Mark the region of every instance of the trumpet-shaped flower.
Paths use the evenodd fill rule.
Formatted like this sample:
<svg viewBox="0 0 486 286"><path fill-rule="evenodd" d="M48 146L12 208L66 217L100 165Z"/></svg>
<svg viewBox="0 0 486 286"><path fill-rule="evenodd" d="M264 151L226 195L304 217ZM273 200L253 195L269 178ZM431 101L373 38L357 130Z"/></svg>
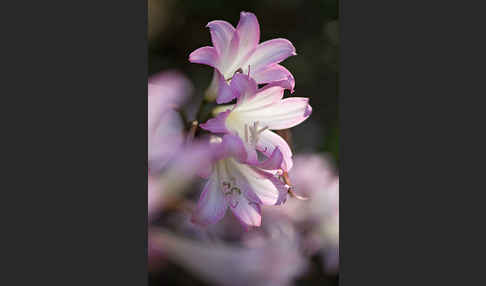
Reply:
<svg viewBox="0 0 486 286"><path fill-rule="evenodd" d="M148 82L148 159L151 170L156 172L162 168L182 144L183 140L183 124L181 119L175 109L179 107L189 95L192 90L192 85L183 75L177 72L163 72L150 78Z"/></svg>
<svg viewBox="0 0 486 286"><path fill-rule="evenodd" d="M287 81L290 89L293 90L295 81L291 73L279 63L291 56L296 55L295 49L291 42L285 39L279 38L270 40L260 43L260 29L258 21L255 15L249 12L241 12L239 22L236 28L226 21L217 20L209 22L207 26L210 30L213 46L208 46L202 47L192 52L189 57L189 62L208 65L215 68L213 80L208 91L208 96L212 99L218 94L217 103L225 103L231 101L233 98L228 90L227 81L229 81L237 71L241 71L246 74L251 74L258 84L268 83L278 81Z"/></svg>
<svg viewBox="0 0 486 286"><path fill-rule="evenodd" d="M214 153L212 168L207 182L202 192L195 212L192 217L192 221L197 224L206 225L214 223L223 218L229 207L245 228L249 226L261 226L261 205L277 205L283 203L286 199L288 188L278 177L281 173L280 167L282 160L282 155L278 148L274 150L271 156L264 161L255 160L257 155L255 150L248 149L239 137L227 133L223 138L217 137L212 138L211 148Z"/></svg>
<svg viewBox="0 0 486 286"><path fill-rule="evenodd" d="M285 88L278 84L269 84L258 90L256 81L246 75L237 72L233 77L230 86L231 91L237 99L237 104L226 107L226 111L220 113L215 117L200 125L203 128L214 133L235 133L241 138L248 142L248 136L252 135L252 141L255 145L256 149L263 153L269 158L277 148L283 153L283 160L281 168L286 171L290 170L292 166L292 153L290 148L286 141L277 134L271 131L285 129L293 127L299 124L309 117L312 111L311 107L308 103L308 98L294 97L282 99ZM250 127L253 127L253 133L249 134Z"/></svg>

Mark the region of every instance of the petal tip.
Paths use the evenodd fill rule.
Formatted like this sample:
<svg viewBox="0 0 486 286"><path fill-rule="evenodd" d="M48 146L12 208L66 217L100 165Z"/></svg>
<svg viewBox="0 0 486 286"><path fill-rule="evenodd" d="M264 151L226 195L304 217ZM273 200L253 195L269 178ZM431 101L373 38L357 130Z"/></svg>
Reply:
<svg viewBox="0 0 486 286"><path fill-rule="evenodd" d="M304 114L304 117L309 117L312 113L312 107L308 104L306 107Z"/></svg>
<svg viewBox="0 0 486 286"><path fill-rule="evenodd" d="M240 14L240 16L252 16L256 17L256 16L253 12L245 11L241 11Z"/></svg>

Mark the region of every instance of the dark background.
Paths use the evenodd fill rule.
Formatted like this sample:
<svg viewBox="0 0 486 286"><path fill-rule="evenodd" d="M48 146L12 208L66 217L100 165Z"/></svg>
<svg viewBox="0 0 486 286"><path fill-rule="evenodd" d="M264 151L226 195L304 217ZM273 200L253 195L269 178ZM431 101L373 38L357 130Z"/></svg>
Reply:
<svg viewBox="0 0 486 286"><path fill-rule="evenodd" d="M296 152L311 151L330 152L337 161L339 159L338 88L339 60L338 0L302 1L294 0L274 1L270 0L242 1L159 0L149 0L148 8L149 56L149 75L167 69L177 69L186 74L196 87L196 101L200 100L212 77L212 69L208 66L189 63L188 58L190 53L201 46L212 45L208 28L205 27L208 22L214 20L225 20L236 26L238 22L240 11L249 11L255 13L260 24L261 36L260 42L275 38L286 38L294 44L298 55L287 59L282 64L291 71L297 81L293 96L308 97L314 113L308 120L293 129L293 146Z"/></svg>

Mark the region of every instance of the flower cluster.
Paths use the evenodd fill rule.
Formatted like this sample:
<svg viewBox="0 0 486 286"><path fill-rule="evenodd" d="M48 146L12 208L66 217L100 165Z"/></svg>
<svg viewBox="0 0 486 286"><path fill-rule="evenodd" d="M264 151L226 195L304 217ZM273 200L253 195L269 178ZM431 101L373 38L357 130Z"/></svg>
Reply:
<svg viewBox="0 0 486 286"><path fill-rule="evenodd" d="M312 111L307 98L297 97L282 98L286 89L293 93L295 82L293 75L279 63L291 56L296 55L295 49L291 42L285 39L274 39L260 43L260 29L256 16L248 12L241 12L239 22L236 28L226 21L213 21L208 24L213 45L200 48L190 54L189 61L211 66L214 70L213 80L206 93L206 101L216 100L218 104L236 101L233 105L218 106L214 112L218 115L199 126L212 133L210 147L213 155L207 182L200 196L199 202L192 218L193 222L202 225L212 224L222 219L229 208L245 227L261 225L262 205L280 205L286 201L290 187L283 177L292 167L292 152L287 142L274 131L288 129L299 124L308 118Z"/></svg>
<svg viewBox="0 0 486 286"><path fill-rule="evenodd" d="M274 39L260 43L260 30L256 15L242 11L236 28L224 21L211 21L208 25L213 46L201 47L190 54L189 62L209 65L213 71L213 78L198 109L198 100L189 100L195 90L189 80L180 72L166 71L150 77L148 83L148 215L149 222L148 241L149 270L157 271L167 266L166 260L175 263L208 283L216 285L292 285L295 279L302 276L310 265L311 257L321 256L326 273L335 274L339 268L339 179L332 162L325 154L313 153L293 155L289 139L290 129L306 120L313 113L308 98L294 96L295 80L293 75L279 63L296 54L294 46L287 39ZM252 227L261 227L256 231L247 231ZM197 204L194 195L200 195Z"/></svg>

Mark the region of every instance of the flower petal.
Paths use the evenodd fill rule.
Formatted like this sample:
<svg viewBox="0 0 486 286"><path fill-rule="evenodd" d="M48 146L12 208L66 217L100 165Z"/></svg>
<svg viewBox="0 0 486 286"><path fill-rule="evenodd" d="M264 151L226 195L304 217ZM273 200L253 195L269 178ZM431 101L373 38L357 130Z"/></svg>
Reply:
<svg viewBox="0 0 486 286"><path fill-rule="evenodd" d="M239 35L240 39L239 48L239 54L245 55L254 50L257 46L259 42L260 38L260 29L258 21L256 17L253 13L249 12L240 12L240 19L236 29L238 30Z"/></svg>
<svg viewBox="0 0 486 286"><path fill-rule="evenodd" d="M285 39L279 38L266 41L258 45L258 46L247 62L250 66L251 71L256 72L270 65L279 63L287 58L291 56L296 55L295 48L290 41Z"/></svg>
<svg viewBox="0 0 486 286"><path fill-rule="evenodd" d="M236 107L238 111L243 112L259 110L278 103L283 97L285 88L280 85L271 83L267 85L258 91L257 93L239 97L237 103Z"/></svg>
<svg viewBox="0 0 486 286"><path fill-rule="evenodd" d="M239 63L248 57L243 55L239 52L239 47L240 39L239 35L238 30L235 30L233 34L232 38L228 47L222 55L220 55L220 60L217 67L227 81L230 79L238 69Z"/></svg>
<svg viewBox="0 0 486 286"><path fill-rule="evenodd" d="M267 174L267 178L272 182L277 189L278 191L278 197L276 203L275 201L275 205L280 205L286 202L288 195L289 186L284 183L274 175L268 172L264 172Z"/></svg>
<svg viewBox="0 0 486 286"><path fill-rule="evenodd" d="M299 124L308 118L312 112L312 108L308 103L309 99L300 97L285 98L277 104L270 105L264 108L260 108L252 110L245 111L245 118L251 121L259 121L262 125L267 127L272 130L279 130L293 127Z"/></svg>
<svg viewBox="0 0 486 286"><path fill-rule="evenodd" d="M183 123L179 115L173 110L166 110L164 114L159 117L155 117L151 120L149 116L148 133L148 164L152 171L156 173L160 171L182 146L184 140L183 131ZM149 96L149 100L151 98L161 97L162 96ZM149 104L149 110L151 109Z"/></svg>
<svg viewBox="0 0 486 286"><path fill-rule="evenodd" d="M192 52L189 56L189 61L193 63L205 64L213 67L217 67L219 56L215 48L213 47L206 46L198 49Z"/></svg>
<svg viewBox="0 0 486 286"><path fill-rule="evenodd" d="M292 159L292 152L287 142L281 137L277 134L269 130L265 130L265 131L261 133L259 140L257 144L257 149L265 154L269 157L271 156L275 148L279 148L282 153L283 157L282 168L284 171L288 171L292 168L293 164Z"/></svg>
<svg viewBox="0 0 486 286"><path fill-rule="evenodd" d="M210 30L211 37L213 45L220 55L224 54L224 53L229 46L235 32L235 28L228 22L219 20L208 22L207 26Z"/></svg>
<svg viewBox="0 0 486 286"><path fill-rule="evenodd" d="M209 119L206 123L200 124L200 127L208 131L215 133L228 133L229 131L226 127L225 123L227 118L231 111L232 110L227 110L227 111L219 113L216 117Z"/></svg>
<svg viewBox="0 0 486 286"><path fill-rule="evenodd" d="M196 210L193 214L191 220L194 223L201 225L206 225L218 222L220 220L224 217L227 207L224 196L222 192L219 188L219 183L217 179L216 173L214 173L207 182L201 194Z"/></svg>
<svg viewBox="0 0 486 286"><path fill-rule="evenodd" d="M244 192L247 199L257 204L274 205L279 201L279 190L269 177L274 175L257 169L245 164L234 163L230 165L233 175L236 179L237 185L241 187Z"/></svg>
<svg viewBox="0 0 486 286"><path fill-rule="evenodd" d="M255 166L256 167L267 170L275 170L280 169L283 161L283 155L279 148L275 148L272 153L272 154L269 158Z"/></svg>
<svg viewBox="0 0 486 286"><path fill-rule="evenodd" d="M190 96L194 88L191 82L186 78L184 74L174 70L158 73L150 76L148 80L148 97L156 96L152 99L158 98L162 98L165 102L166 106L168 106L172 108L181 106Z"/></svg>
<svg viewBox="0 0 486 286"><path fill-rule="evenodd" d="M216 78L218 86L217 89L217 95L216 102L219 104L227 103L233 100L237 95L237 93L232 90L223 76L216 68L215 71L214 75Z"/></svg>
<svg viewBox="0 0 486 286"><path fill-rule="evenodd" d="M241 139L237 136L231 134L227 134L223 136L222 147L223 148L226 155L227 156L235 157L236 158L241 162L245 162L247 157L247 153L244 145Z"/></svg>
<svg viewBox="0 0 486 286"><path fill-rule="evenodd" d="M243 226L247 229L248 226L255 226L257 227L261 225L261 207L257 204L248 200L245 196L241 195L239 198L239 202L233 207L232 205L230 208L234 214Z"/></svg>
<svg viewBox="0 0 486 286"><path fill-rule="evenodd" d="M278 64L274 64L261 69L256 72L251 74L252 78L259 84L282 81L288 81L289 88L292 94L295 86L295 80L292 74L283 66Z"/></svg>
<svg viewBox="0 0 486 286"><path fill-rule="evenodd" d="M251 78L244 74L237 72L233 77L231 81L230 86L233 91L235 96L238 98L241 96L245 96L246 94L251 95L255 94L257 90L257 83Z"/></svg>

